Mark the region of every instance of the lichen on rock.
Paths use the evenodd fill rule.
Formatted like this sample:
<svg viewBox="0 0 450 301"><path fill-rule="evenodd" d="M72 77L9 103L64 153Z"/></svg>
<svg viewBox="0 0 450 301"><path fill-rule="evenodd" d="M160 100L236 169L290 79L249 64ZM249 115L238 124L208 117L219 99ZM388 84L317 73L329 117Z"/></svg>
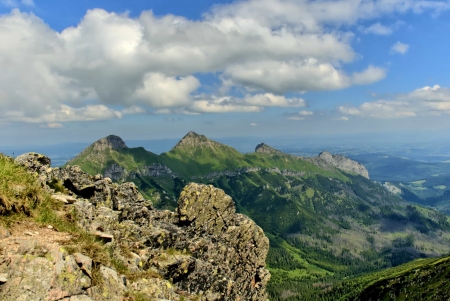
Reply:
<svg viewBox="0 0 450 301"><path fill-rule="evenodd" d="M75 211L74 218L79 227L101 238L111 238L104 241L121 272L113 266L100 265L83 253L68 254L63 248L47 245L42 248L24 243L21 252L10 249L10 254L0 253L0 273L6 273L6 282L0 284L0 300L61 300L70 301L107 300L131 300L138 298L170 300L267 300L266 286L271 276L264 265L270 243L261 228L246 216L237 213L232 199L222 190L209 185L191 183L182 190L176 212L155 210L150 201L144 199L133 183L113 184L111 180L100 175L92 176L85 173L75 166L50 169L49 162L40 155L28 154L21 156L21 162L33 172L37 172L46 185L56 180L64 184L65 194L57 194L68 212ZM15 236L5 234L0 237L0 247ZM23 282L27 287L16 285ZM28 273L19 273L25 269Z"/></svg>

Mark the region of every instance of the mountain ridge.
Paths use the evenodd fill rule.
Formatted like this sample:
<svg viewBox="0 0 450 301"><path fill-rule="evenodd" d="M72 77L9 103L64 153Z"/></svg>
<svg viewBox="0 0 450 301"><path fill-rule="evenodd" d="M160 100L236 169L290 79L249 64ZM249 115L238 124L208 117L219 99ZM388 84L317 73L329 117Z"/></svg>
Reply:
<svg viewBox="0 0 450 301"><path fill-rule="evenodd" d="M155 155L142 149L113 150L114 156L122 160L111 161L129 173L122 179L134 182L145 196L152 200L158 208L173 208L182 188L189 182L193 181L221 188L236 201L237 210L253 219L264 231L270 239L270 247L267 262L274 279L269 284L270 300L279 300L284 291L297 292L301 289L310 290L301 284L320 279L338 279L400 264L422 256L436 256L450 251L447 240L450 236L449 219L438 212L407 203L399 197L392 194L383 187L356 172L339 169L331 161L319 157L304 158L280 152L263 143L253 153L241 154L234 149L192 132L185 136L182 146L160 155ZM341 156L337 156L337 163L345 159ZM103 173L98 167L96 172Z"/></svg>

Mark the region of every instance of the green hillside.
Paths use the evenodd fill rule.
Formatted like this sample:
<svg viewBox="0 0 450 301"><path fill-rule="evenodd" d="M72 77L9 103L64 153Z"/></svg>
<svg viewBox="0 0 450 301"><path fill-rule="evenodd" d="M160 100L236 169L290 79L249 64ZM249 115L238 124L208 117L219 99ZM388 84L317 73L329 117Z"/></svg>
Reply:
<svg viewBox="0 0 450 301"><path fill-rule="evenodd" d="M384 189L381 185L356 174L347 173L318 160L312 160L282 153L267 146L250 154L242 154L230 147L211 140L202 135L190 132L169 152L158 155L148 152L141 148L129 148L114 135L97 141L68 164L77 165L89 173L104 173L115 165L123 169L120 179L134 182L149 199L159 208L172 208L181 189L188 182L211 184L222 189L234 199L239 212L247 215L263 228L271 243L267 262L272 274L269 290L270 300L316 300L317 290L323 283L332 283L350 277L399 265L417 258L443 255L449 252L450 226L449 219L439 212L408 203Z"/></svg>
<svg viewBox="0 0 450 301"><path fill-rule="evenodd" d="M412 301L421 300L450 300L450 284L448 280L450 277L450 256L441 258L423 259L416 260L400 266L382 271L366 275L334 285L329 287L327 292L321 291L317 293L317 300L330 301L365 300L365 301L376 300L408 300Z"/></svg>

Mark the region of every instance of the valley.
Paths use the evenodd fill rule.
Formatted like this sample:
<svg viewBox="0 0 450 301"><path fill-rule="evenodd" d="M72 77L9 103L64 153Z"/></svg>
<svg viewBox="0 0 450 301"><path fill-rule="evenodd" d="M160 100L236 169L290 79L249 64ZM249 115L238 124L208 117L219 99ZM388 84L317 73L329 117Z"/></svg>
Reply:
<svg viewBox="0 0 450 301"><path fill-rule="evenodd" d="M188 182L209 184L222 189L234 199L237 211L250 217L262 228L271 242L267 262L272 278L268 286L270 300L315 300L315 296L322 291L324 283L337 283L343 279L399 265L415 259L440 256L450 252L450 227L449 218L438 211L409 203L386 189L381 185L367 178L363 168L356 162L343 157L324 153L316 157L302 157L281 152L265 144L259 144L253 153L243 154L231 147L211 140L204 136L190 132L169 151L159 155L146 151L143 147L129 148L119 136L109 136L94 143L66 164L80 166L82 170L91 174L101 173L117 182L131 181L135 183L146 198L150 199L157 208L173 209L180 192Z"/></svg>

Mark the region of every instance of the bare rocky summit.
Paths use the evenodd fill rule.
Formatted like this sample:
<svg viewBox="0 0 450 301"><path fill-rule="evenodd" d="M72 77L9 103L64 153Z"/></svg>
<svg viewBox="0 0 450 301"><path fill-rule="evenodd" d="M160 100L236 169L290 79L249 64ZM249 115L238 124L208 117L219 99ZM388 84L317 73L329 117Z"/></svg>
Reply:
<svg viewBox="0 0 450 301"><path fill-rule="evenodd" d="M227 149L231 149L231 147L225 145L215 141L208 139L206 136L198 134L192 131L191 131L185 135L171 150L184 149L209 149L214 150L223 148Z"/></svg>
<svg viewBox="0 0 450 301"><path fill-rule="evenodd" d="M261 143L256 146L255 151L256 153L273 154L284 154L280 151L275 149L264 143Z"/></svg>
<svg viewBox="0 0 450 301"><path fill-rule="evenodd" d="M100 175L91 176L83 172L76 166L52 169L43 155L27 154L17 161L39 175L44 185L50 185L56 181L64 185L65 193L54 193L54 198L63 201L67 212L75 212L74 217L78 226L95 235L105 242L115 259L123 263L127 269L135 274L146 276L128 278L111 266L101 265L85 254L77 253L71 254L59 243L68 237L51 229L29 229L29 235L19 229L12 232L0 230L0 299L5 301L20 300L62 300L66 301L125 300L134 294L152 300L267 300L266 286L271 276L264 265L269 246L269 242L262 229L246 216L236 213L232 199L221 190L209 185L191 183L184 188L178 202L178 208L175 212L155 210L150 201L144 199L133 183L113 184L111 180Z"/></svg>
<svg viewBox="0 0 450 301"><path fill-rule="evenodd" d="M369 174L365 166L360 163L350 159L342 155L336 154L332 154L326 151L321 152L318 157L318 158L326 163L344 171L358 174L368 179L369 179Z"/></svg>
<svg viewBox="0 0 450 301"><path fill-rule="evenodd" d="M127 148L127 147L124 141L118 136L112 135L110 135L106 137L98 140L93 144L93 149L96 151L102 151L107 149L111 149L118 150Z"/></svg>

